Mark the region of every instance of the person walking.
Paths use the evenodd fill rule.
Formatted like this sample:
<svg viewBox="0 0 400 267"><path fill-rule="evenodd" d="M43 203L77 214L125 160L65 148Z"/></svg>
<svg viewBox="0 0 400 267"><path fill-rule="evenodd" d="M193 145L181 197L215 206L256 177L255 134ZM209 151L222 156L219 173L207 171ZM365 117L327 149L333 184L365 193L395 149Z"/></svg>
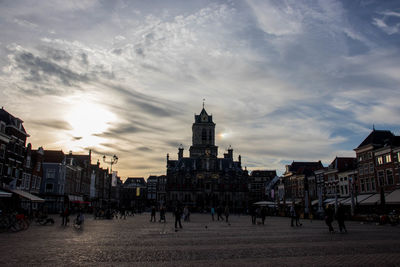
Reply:
<svg viewBox="0 0 400 267"><path fill-rule="evenodd" d="M175 231L178 231L176 230L177 228L179 222L179 227L182 228L181 219L182 214L182 210L180 206L178 204L175 208L174 214L175 216Z"/></svg>
<svg viewBox="0 0 400 267"><path fill-rule="evenodd" d="M262 221L263 226L264 225L267 211L266 212L266 207L262 207L260 213Z"/></svg>
<svg viewBox="0 0 400 267"><path fill-rule="evenodd" d="M347 230L344 223L345 219L345 209L343 204L340 204L338 207L337 211L336 216L337 219L340 232L345 231L343 232L347 233Z"/></svg>
<svg viewBox="0 0 400 267"><path fill-rule="evenodd" d="M222 216L222 207L220 204L217 208L217 220L219 221L221 217L221 220L224 221L224 218Z"/></svg>
<svg viewBox="0 0 400 267"><path fill-rule="evenodd" d="M211 211L212 221L214 221L214 217L215 211L214 207L211 207Z"/></svg>
<svg viewBox="0 0 400 267"><path fill-rule="evenodd" d="M69 218L70 212L68 206L66 207L65 208L63 212L62 219L63 219L62 222L62 226L67 226L68 222L69 222Z"/></svg>
<svg viewBox="0 0 400 267"><path fill-rule="evenodd" d="M302 226L302 222L301 224L299 220L300 218L301 206L299 205L295 205L296 222L296 226Z"/></svg>
<svg viewBox="0 0 400 267"><path fill-rule="evenodd" d="M332 206L333 205L328 205L328 207L326 209L325 222L327 225L330 233L334 233L334 230L332 224L334 216L334 210Z"/></svg>
<svg viewBox="0 0 400 267"><path fill-rule="evenodd" d="M124 205L122 208L121 206L120 213L120 218L121 220L123 216L125 220L126 218L126 211Z"/></svg>
<svg viewBox="0 0 400 267"><path fill-rule="evenodd" d="M152 221L156 222L156 210L155 206L152 206L151 213L151 218L150 222L154 222Z"/></svg>
<svg viewBox="0 0 400 267"><path fill-rule="evenodd" d="M184 209L183 214L184 212L184 221L190 222L190 211L187 205L186 207L185 205Z"/></svg>
<svg viewBox="0 0 400 267"><path fill-rule="evenodd" d="M257 215L256 208L253 206L250 207L250 212L252 221L252 225L253 223L255 226L256 222Z"/></svg>
<svg viewBox="0 0 400 267"><path fill-rule="evenodd" d="M227 222L228 222L229 214L229 207L227 204L224 211L224 213L226 221Z"/></svg>
<svg viewBox="0 0 400 267"><path fill-rule="evenodd" d="M295 205L294 200L290 208L291 225L291 227L294 227L294 221L296 221L296 222L297 223L296 219ZM296 225L297 226L298 226L297 224Z"/></svg>
<svg viewBox="0 0 400 267"><path fill-rule="evenodd" d="M159 222L164 221L165 224L166 222L165 214L165 210L164 206L161 206L160 209L160 217Z"/></svg>

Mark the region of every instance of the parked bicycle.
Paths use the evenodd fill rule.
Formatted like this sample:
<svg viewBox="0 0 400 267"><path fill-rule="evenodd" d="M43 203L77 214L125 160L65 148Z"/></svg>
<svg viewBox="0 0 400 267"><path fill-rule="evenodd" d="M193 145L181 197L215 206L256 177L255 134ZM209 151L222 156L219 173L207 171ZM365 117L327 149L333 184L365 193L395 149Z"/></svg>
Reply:
<svg viewBox="0 0 400 267"><path fill-rule="evenodd" d="M12 213L10 214L1 214L0 217L0 232L16 232L28 229L29 227L29 222L27 217L23 214Z"/></svg>

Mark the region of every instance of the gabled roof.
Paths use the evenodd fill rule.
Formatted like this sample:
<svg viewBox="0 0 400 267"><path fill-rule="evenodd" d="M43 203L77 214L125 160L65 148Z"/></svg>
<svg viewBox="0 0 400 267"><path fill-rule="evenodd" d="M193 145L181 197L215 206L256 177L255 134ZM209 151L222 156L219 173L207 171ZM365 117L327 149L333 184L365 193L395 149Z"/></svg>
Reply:
<svg viewBox="0 0 400 267"><path fill-rule="evenodd" d="M78 165L83 166L87 165L88 167L91 163L91 156L89 152L89 154L85 154L81 155L73 154L70 151L70 153L66 155L67 160L68 159L72 158L74 159L73 161Z"/></svg>
<svg viewBox="0 0 400 267"><path fill-rule="evenodd" d="M208 114L204 108L203 106L203 109L201 111L199 115L195 115L195 123L204 123L202 119L203 116L207 116L207 122L205 123L213 123L212 119L212 115L208 115Z"/></svg>
<svg viewBox="0 0 400 267"><path fill-rule="evenodd" d="M278 174L276 174L276 170L255 170L251 172L251 176L254 177L274 177Z"/></svg>
<svg viewBox="0 0 400 267"><path fill-rule="evenodd" d="M151 175L147 178L147 182L152 181L157 181L158 177L153 175Z"/></svg>
<svg viewBox="0 0 400 267"><path fill-rule="evenodd" d="M290 166L289 164L289 171L299 174L306 174L304 173L307 169L308 170L312 171L324 168L321 162L322 161L314 162L294 162L294 160Z"/></svg>
<svg viewBox="0 0 400 267"><path fill-rule="evenodd" d="M374 129L364 140L357 148L357 149L364 146L368 145L372 145L375 147L383 146L386 143L390 143L395 136L394 135L394 134L389 131L385 130L376 130Z"/></svg>
<svg viewBox="0 0 400 267"><path fill-rule="evenodd" d="M336 169L340 172L341 172L354 169L356 168L356 158L348 157L336 157L329 166L329 169Z"/></svg>
<svg viewBox="0 0 400 267"><path fill-rule="evenodd" d="M44 154L43 163L62 163L65 157L65 154L61 151L63 150L58 151L54 150L44 150Z"/></svg>
<svg viewBox="0 0 400 267"><path fill-rule="evenodd" d="M23 133L28 136L29 136L26 132L24 127L23 125L23 121L20 119L16 117L15 117L8 112L2 107L0 110L0 121L2 121L8 126L13 126L20 130ZM18 122L20 125L20 129L17 124Z"/></svg>
<svg viewBox="0 0 400 267"><path fill-rule="evenodd" d="M128 177L125 181L123 185L125 186L140 185L146 185L145 179L142 177Z"/></svg>

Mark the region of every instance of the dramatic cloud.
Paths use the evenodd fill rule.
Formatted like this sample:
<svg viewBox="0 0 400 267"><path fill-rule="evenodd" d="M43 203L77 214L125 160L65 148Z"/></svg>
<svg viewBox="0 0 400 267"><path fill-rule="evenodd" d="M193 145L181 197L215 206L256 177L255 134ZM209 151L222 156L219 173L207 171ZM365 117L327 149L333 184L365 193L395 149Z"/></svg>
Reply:
<svg viewBox="0 0 400 267"><path fill-rule="evenodd" d="M165 173L165 159L168 152L173 159L180 144L184 146L186 156L191 143L191 127L194 113L199 113L204 97L206 110L213 115L217 133L216 139L220 155L232 144L236 157L241 153L243 164L251 169L276 169L282 173L284 165L294 160L321 160L327 165L336 156L355 156L353 151L374 126L379 129L389 129L398 134L400 129L399 108L396 101L399 97L400 49L400 6L398 1L359 2L339 1L300 1L296 0L272 1L251 0L243 1L163 1L159 2L133 1L62 1L42 2L32 5L22 1L0 3L0 88L0 100L7 110L24 120L34 146L67 151L86 152L92 150L94 161L103 157L117 154L120 160L115 167L123 177Z"/></svg>

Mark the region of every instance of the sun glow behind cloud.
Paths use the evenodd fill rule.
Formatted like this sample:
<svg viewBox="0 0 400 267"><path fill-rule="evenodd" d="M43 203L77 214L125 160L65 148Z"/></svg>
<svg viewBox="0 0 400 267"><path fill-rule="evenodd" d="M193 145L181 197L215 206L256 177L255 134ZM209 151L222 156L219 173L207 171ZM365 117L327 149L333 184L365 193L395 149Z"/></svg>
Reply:
<svg viewBox="0 0 400 267"><path fill-rule="evenodd" d="M64 118L71 126L71 130L68 132L72 138L69 145L76 149L81 149L87 147L93 147L98 145L105 141L103 137L95 136L106 131L110 128L111 124L117 121L117 117L105 107L85 99L85 96L75 96L70 98L68 102L73 103L66 113Z"/></svg>

